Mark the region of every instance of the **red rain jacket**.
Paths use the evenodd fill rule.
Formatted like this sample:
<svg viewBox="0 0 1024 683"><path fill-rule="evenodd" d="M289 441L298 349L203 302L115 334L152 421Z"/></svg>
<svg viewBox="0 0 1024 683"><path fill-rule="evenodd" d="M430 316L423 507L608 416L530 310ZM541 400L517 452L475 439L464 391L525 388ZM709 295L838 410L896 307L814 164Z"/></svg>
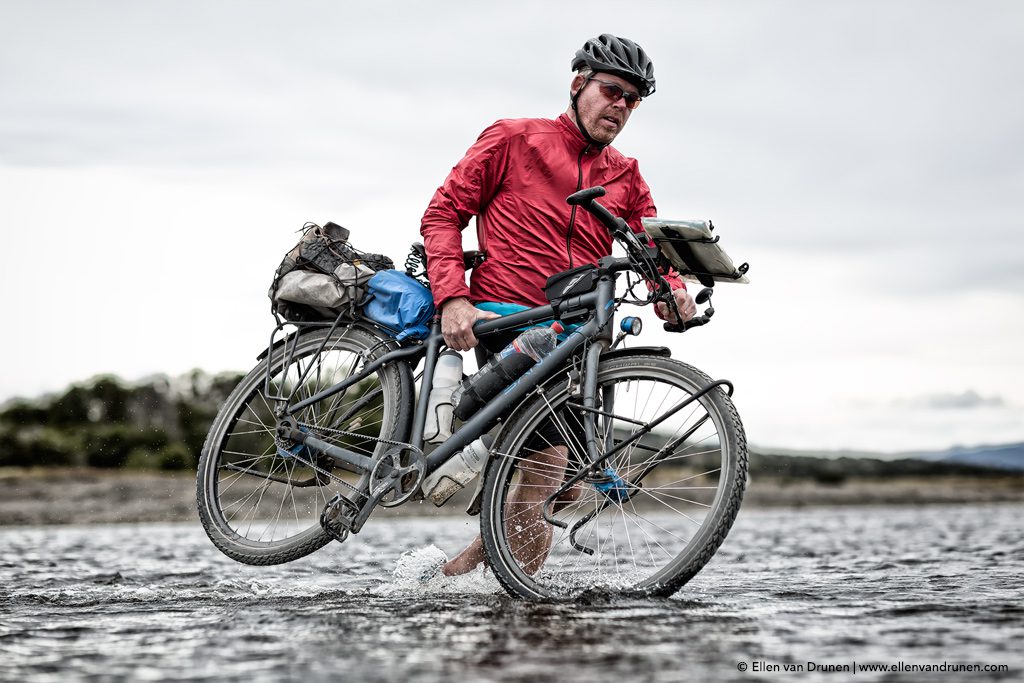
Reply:
<svg viewBox="0 0 1024 683"><path fill-rule="evenodd" d="M547 303L542 289L548 276L611 254L612 239L606 228L586 210L567 205L566 197L580 189L600 185L608 192L599 201L615 215L623 217L635 232L642 232L641 218L657 215L648 185L640 175L637 162L609 146L595 152L566 113L555 119L500 120L485 130L437 191L422 218L421 229L428 257L428 273L435 302L439 308L449 299L466 295L473 303L488 301L537 306ZM461 232L476 215L478 242L487 259L473 271L470 287L466 287ZM672 276L673 289L683 284Z"/></svg>

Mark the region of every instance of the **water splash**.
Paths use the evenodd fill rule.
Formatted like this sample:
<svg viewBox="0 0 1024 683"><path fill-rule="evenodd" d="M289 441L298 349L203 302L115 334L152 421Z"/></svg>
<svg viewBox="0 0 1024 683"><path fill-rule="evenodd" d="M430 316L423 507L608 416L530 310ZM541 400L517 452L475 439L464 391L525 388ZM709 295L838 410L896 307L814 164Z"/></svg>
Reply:
<svg viewBox="0 0 1024 683"><path fill-rule="evenodd" d="M449 560L446 553L434 544L404 552L397 560L390 580L373 589L374 595L391 596L406 594L432 595L447 594L458 595L475 594L492 594L499 591L500 587L489 570L482 564L466 574L455 576L445 576L440 568Z"/></svg>
<svg viewBox="0 0 1024 683"><path fill-rule="evenodd" d="M394 582L400 584L426 584L441 574L441 569L448 560L447 554L435 545L432 544L424 547L404 552L397 560L392 576Z"/></svg>

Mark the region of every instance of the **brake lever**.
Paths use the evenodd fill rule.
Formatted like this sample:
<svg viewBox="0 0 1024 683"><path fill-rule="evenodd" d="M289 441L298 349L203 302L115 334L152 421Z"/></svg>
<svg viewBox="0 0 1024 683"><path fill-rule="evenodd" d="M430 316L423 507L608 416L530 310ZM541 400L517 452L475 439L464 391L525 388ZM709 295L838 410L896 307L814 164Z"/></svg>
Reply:
<svg viewBox="0 0 1024 683"><path fill-rule="evenodd" d="M695 299L696 304L703 304L709 302L708 306L703 315L697 316L681 323L674 323L666 322L663 327L664 331L682 333L689 329L707 324L715 313L715 309L709 304L713 292L710 288L704 288L698 294ZM678 318L678 309L676 312Z"/></svg>
<svg viewBox="0 0 1024 683"><path fill-rule="evenodd" d="M664 323L663 328L665 331L670 332L682 333L692 328L702 326L710 322L710 315L701 315L681 323Z"/></svg>

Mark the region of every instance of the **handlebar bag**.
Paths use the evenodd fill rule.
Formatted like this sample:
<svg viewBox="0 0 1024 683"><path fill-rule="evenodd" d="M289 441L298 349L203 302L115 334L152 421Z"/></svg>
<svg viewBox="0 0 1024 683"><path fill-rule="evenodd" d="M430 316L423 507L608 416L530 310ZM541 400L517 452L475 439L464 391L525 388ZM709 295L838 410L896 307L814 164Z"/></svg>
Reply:
<svg viewBox="0 0 1024 683"><path fill-rule="evenodd" d="M371 277L367 283L367 291L368 299L362 305L363 316L381 325L399 341L409 338L422 339L429 335L430 330L429 325L435 313L433 297L430 291L415 279L404 272L393 270L382 270Z"/></svg>

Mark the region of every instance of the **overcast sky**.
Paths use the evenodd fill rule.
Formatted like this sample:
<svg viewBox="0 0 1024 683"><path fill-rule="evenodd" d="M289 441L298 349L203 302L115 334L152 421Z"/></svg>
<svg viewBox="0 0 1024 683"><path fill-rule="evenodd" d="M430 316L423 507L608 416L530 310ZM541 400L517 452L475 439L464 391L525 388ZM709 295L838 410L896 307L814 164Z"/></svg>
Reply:
<svg viewBox="0 0 1024 683"><path fill-rule="evenodd" d="M0 5L0 243L5 316L0 397L35 396L106 371L132 380L157 372L248 370L272 326L266 291L274 269L305 220L350 226L356 246L403 260L431 194L482 128L500 117L557 116L566 106L572 53L589 37L611 31L640 42L655 60L658 91L636 111L615 146L638 160L664 218L711 218L734 260L750 262L751 285L718 287L713 325L671 338L649 324L641 342L672 345L676 356L736 383L736 400L754 445L793 448L923 449L1024 440L1024 49L1024 5L1012 2L460 3L446 0L427 3L263 2L7 2Z"/></svg>

